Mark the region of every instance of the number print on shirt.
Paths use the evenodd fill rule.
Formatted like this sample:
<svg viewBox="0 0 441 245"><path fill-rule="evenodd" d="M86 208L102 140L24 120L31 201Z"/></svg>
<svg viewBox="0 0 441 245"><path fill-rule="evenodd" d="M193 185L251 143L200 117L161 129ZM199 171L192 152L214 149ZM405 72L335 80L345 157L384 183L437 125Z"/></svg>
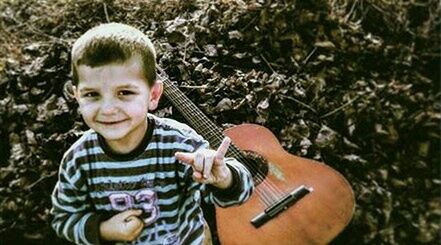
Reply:
<svg viewBox="0 0 441 245"><path fill-rule="evenodd" d="M135 196L135 200L137 200L137 202L141 204L143 211L144 209L144 214L146 213L150 213L150 215L146 217L148 218L143 219L144 223L148 225L154 222L159 216L159 209L157 203L157 196L155 192L150 189L146 189L139 191Z"/></svg>
<svg viewBox="0 0 441 245"><path fill-rule="evenodd" d="M123 211L133 208L134 204L133 201L133 197L126 193L113 193L115 194L111 194L109 197L111 204L113 210L119 211Z"/></svg>
<svg viewBox="0 0 441 245"><path fill-rule="evenodd" d="M143 189L135 194L133 196L125 192L121 193L114 193L108 196L111 204L112 209L121 212L130 209L137 208L141 208L143 211L143 215L142 215L144 223L146 226L151 224L157 220L159 216L159 207L157 203L158 199L156 193L151 189Z"/></svg>

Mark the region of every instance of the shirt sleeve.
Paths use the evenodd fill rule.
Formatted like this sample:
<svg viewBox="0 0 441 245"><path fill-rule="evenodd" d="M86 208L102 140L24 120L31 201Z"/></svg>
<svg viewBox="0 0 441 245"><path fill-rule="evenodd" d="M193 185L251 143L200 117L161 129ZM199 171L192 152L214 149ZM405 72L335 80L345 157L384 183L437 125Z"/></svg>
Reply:
<svg viewBox="0 0 441 245"><path fill-rule="evenodd" d="M102 215L92 212L91 204L88 198L86 182L82 175L82 171L75 167L75 160L67 160L65 155L60 166L59 177L51 197L52 205L51 214L53 215L53 219L51 225L58 236L76 244L100 244L99 225L103 218Z"/></svg>
<svg viewBox="0 0 441 245"><path fill-rule="evenodd" d="M229 188L225 189L221 189L216 187L212 185L206 185L203 187L205 191L205 201L208 203L212 203L218 206L222 207L226 207L241 204L248 200L251 195L253 191L254 186L251 174L243 165L234 158L229 157L224 160L226 164L230 169L232 174L232 184Z"/></svg>

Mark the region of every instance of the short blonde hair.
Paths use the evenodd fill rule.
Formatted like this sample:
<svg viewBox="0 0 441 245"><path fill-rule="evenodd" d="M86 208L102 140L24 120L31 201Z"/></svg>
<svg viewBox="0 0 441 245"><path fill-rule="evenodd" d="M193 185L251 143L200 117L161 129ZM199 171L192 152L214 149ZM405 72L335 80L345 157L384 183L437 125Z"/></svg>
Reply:
<svg viewBox="0 0 441 245"><path fill-rule="evenodd" d="M142 62L143 72L148 85L151 86L156 82L156 56L153 44L148 37L139 30L131 26L119 23L109 23L99 25L89 30L76 40L72 48L71 57L72 63L71 67L73 76L72 81L74 85L78 85L78 78L77 67L80 65L86 65L91 67L95 67L105 65L112 63L122 63L129 59L135 54L140 55Z"/></svg>

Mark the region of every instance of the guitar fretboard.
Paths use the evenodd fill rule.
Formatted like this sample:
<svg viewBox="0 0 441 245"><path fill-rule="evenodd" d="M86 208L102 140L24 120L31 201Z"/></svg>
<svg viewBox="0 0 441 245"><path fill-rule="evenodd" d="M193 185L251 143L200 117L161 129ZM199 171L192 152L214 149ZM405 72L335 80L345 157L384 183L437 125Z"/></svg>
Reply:
<svg viewBox="0 0 441 245"><path fill-rule="evenodd" d="M221 128L212 122L191 100L166 76L162 70L159 70L162 72L158 74L163 83L164 87L164 93L169 99L175 107L178 109L193 128L206 139L210 142L213 149L219 146L224 137Z"/></svg>

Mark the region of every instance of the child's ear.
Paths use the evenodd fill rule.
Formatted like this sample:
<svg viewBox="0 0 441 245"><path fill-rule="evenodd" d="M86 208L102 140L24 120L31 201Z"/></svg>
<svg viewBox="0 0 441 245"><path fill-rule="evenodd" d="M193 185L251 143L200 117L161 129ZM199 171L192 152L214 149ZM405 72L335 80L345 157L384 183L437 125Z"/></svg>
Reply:
<svg viewBox="0 0 441 245"><path fill-rule="evenodd" d="M73 85L72 86L72 91L70 91L74 94L72 94L74 98L78 101L79 99L79 94L77 88L77 86Z"/></svg>
<svg viewBox="0 0 441 245"><path fill-rule="evenodd" d="M157 80L151 88L150 91L150 95L148 107L149 111L155 110L157 107L161 96L163 91L163 85L162 81L158 80Z"/></svg>

